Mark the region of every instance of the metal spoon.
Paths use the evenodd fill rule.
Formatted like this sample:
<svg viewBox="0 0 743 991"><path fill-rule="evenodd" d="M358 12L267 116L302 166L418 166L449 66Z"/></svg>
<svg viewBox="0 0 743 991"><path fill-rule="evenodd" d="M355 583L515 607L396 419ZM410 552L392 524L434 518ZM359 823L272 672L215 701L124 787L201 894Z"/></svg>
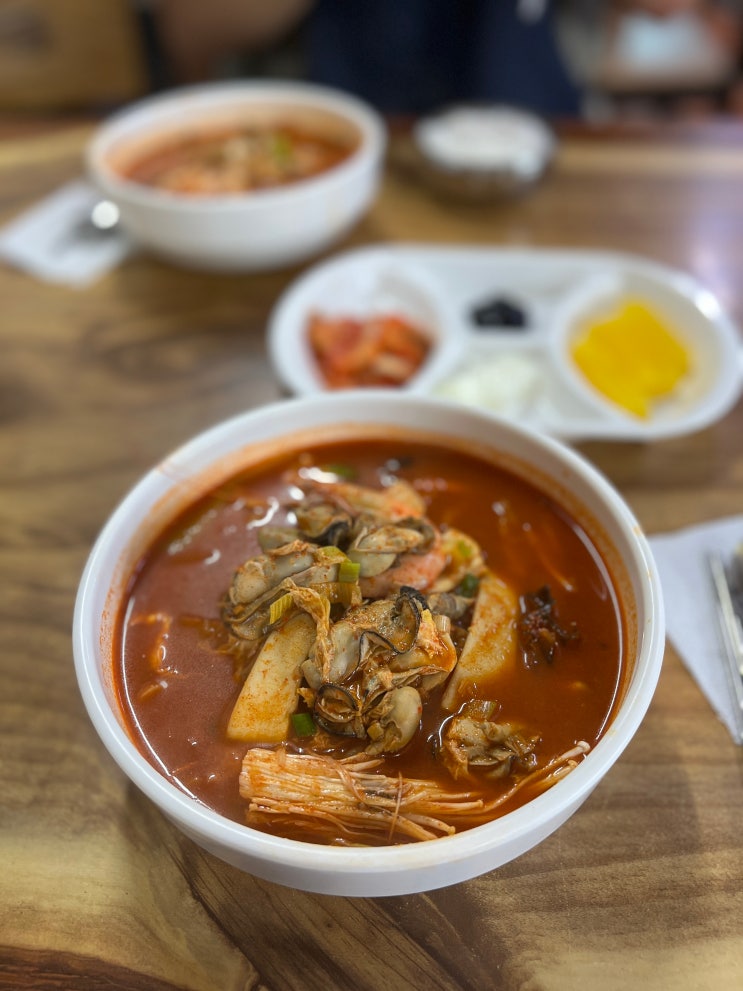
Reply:
<svg viewBox="0 0 743 991"><path fill-rule="evenodd" d="M726 663L726 673L730 695L733 705L738 745L743 743L743 630L740 617L735 609L735 581L721 555L711 554L708 561L716 597L724 659Z"/></svg>
<svg viewBox="0 0 743 991"><path fill-rule="evenodd" d="M110 231L117 226L120 216L120 212L118 206L110 200L103 199L97 202L93 207L90 213L90 222L95 229L102 232L106 232Z"/></svg>

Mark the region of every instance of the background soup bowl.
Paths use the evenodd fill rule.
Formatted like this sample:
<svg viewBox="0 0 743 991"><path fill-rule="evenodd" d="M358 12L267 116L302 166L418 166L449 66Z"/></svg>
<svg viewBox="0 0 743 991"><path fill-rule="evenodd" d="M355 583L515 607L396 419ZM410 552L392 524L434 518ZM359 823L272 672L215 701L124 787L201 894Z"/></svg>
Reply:
<svg viewBox="0 0 743 991"><path fill-rule="evenodd" d="M328 394L285 401L233 418L196 437L148 473L121 503L100 534L82 576L75 611L73 638L77 680L90 717L108 751L128 777L193 841L235 867L265 879L308 891L351 896L381 896L418 892L452 884L487 872L526 852L554 831L580 806L628 745L647 711L660 673L665 640L663 606L657 571L637 521L615 490L593 467L566 446L490 415L448 402L386 391ZM113 687L115 621L131 571L154 537L186 506L234 473L282 447L359 435L394 436L396 444L405 433L468 448L526 477L558 499L587 530L608 563L627 616L629 669L621 702L605 735L575 770L528 804L493 821L453 836L408 845L370 848L331 847L274 837L227 820L175 788L144 759L126 732Z"/></svg>
<svg viewBox="0 0 743 991"><path fill-rule="evenodd" d="M265 270L284 267L311 257L335 243L361 218L373 201L379 184L387 136L382 120L372 108L356 98L328 88L295 82L262 81L209 84L170 91L139 102L107 119L95 133L85 153L88 173L102 195L118 206L121 226L143 247L178 264L195 268L229 271ZM196 195L169 193L126 179L123 172L146 153L188 134L247 124L270 124L285 121L322 136L337 137L354 145L351 156L322 174L279 187L236 194Z"/></svg>

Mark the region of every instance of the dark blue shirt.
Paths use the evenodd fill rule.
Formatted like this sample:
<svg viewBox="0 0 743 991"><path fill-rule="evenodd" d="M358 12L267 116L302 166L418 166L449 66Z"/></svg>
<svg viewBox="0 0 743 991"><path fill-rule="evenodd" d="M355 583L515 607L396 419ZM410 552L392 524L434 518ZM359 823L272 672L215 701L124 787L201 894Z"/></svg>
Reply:
<svg viewBox="0 0 743 991"><path fill-rule="evenodd" d="M580 92L565 67L555 41L552 4L542 17L530 22L517 13L517 0L319 0L308 22L307 45L309 78L358 94L384 112L395 114L419 114L452 102L475 101L504 102L548 116L576 116L580 107Z"/></svg>

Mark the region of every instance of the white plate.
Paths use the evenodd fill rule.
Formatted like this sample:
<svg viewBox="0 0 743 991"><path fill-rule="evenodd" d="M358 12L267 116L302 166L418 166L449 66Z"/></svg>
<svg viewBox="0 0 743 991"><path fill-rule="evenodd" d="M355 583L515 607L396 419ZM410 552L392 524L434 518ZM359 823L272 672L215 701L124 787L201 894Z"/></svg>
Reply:
<svg viewBox="0 0 743 991"><path fill-rule="evenodd" d="M420 392L438 392L445 381L461 368L488 369L488 389L478 402L505 415L564 439L611 438L621 440L647 440L675 436L699 430L721 418L739 399L743 382L743 352L739 332L713 295L689 275L637 256L612 252L551 249L504 249L403 244L359 249L339 255L308 270L279 300L269 323L269 353L277 375L289 390L302 396L324 390L306 343L307 319L311 312L356 314L395 309L426 323L439 343L429 364L406 388ZM601 294L619 288L639 293L666 311L695 357L690 382L646 420L641 420L590 394L569 370L561 343L571 320ZM478 329L471 317L474 306L499 295L517 301L527 312L528 324L525 329Z"/></svg>

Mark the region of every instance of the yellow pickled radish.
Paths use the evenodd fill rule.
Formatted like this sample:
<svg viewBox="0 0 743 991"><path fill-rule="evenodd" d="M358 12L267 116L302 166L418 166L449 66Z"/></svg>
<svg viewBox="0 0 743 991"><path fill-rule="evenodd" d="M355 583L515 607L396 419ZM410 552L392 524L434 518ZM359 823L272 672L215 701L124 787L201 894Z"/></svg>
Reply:
<svg viewBox="0 0 743 991"><path fill-rule="evenodd" d="M660 318L642 301L629 299L611 316L584 327L571 348L572 358L590 383L607 398L638 417L650 417L654 401L672 392L691 368L689 351Z"/></svg>

